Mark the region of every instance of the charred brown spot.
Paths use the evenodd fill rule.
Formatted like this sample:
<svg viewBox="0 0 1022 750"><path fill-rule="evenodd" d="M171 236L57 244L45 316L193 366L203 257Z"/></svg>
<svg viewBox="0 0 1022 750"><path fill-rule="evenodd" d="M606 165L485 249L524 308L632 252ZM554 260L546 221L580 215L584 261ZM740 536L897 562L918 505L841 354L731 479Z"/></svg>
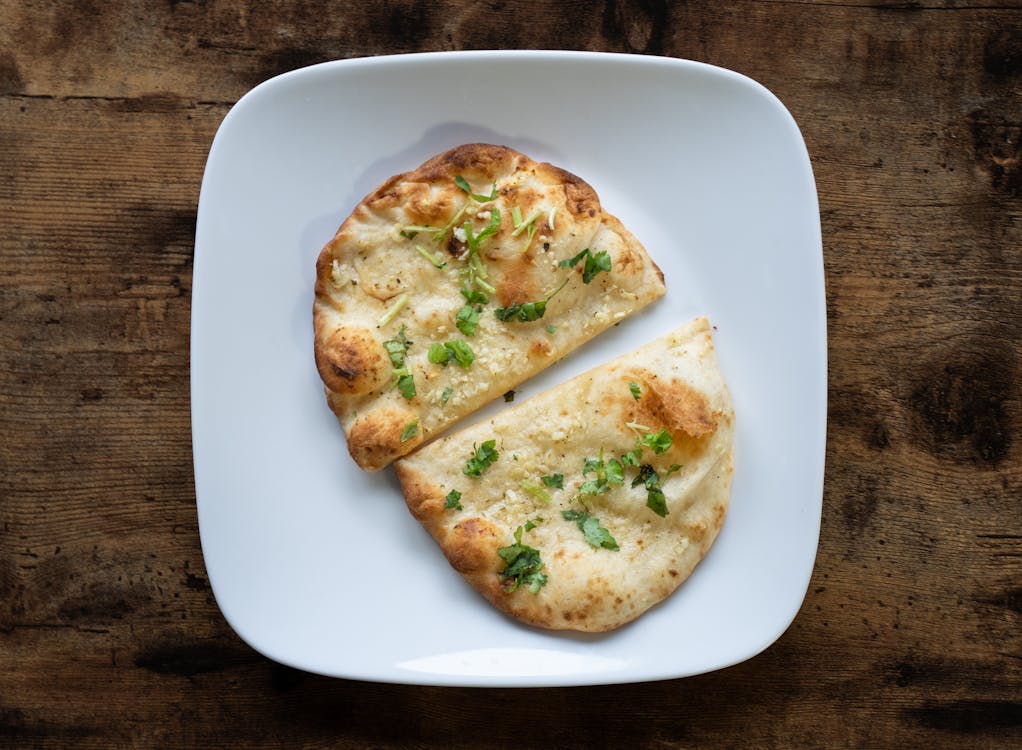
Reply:
<svg viewBox="0 0 1022 750"><path fill-rule="evenodd" d="M447 252L453 257L460 257L466 252L468 248L465 242L461 242L451 231L446 248Z"/></svg>
<svg viewBox="0 0 1022 750"><path fill-rule="evenodd" d="M333 372L340 377L344 378L346 380L350 381L354 380L358 373L357 371L349 370L343 368L331 362L330 366Z"/></svg>
<svg viewBox="0 0 1022 750"><path fill-rule="evenodd" d="M668 574L672 577L676 577L680 574L677 570L673 569L669 569Z"/></svg>
<svg viewBox="0 0 1022 750"><path fill-rule="evenodd" d="M716 431L720 414L712 411L706 395L680 380L662 381L648 373L643 372L640 377L642 384L642 394L635 408L635 419L645 424L652 422L665 425L671 432L680 431L695 439Z"/></svg>

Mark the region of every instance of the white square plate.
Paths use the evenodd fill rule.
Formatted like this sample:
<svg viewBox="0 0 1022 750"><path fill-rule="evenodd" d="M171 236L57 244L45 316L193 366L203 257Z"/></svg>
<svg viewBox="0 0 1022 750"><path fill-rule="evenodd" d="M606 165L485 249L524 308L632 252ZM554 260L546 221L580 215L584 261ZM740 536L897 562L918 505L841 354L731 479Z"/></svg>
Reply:
<svg viewBox="0 0 1022 750"><path fill-rule="evenodd" d="M205 561L215 596L228 622L247 643L270 658L308 671L343 677L406 683L493 686L541 686L628 682L694 675L740 662L768 647L789 626L804 597L815 558L821 511L826 409L826 338L821 236L814 180L804 142L790 114L770 92L742 75L702 64L665 58L569 52L466 52L356 59L308 67L267 81L244 96L225 118L211 148L201 190L195 250L191 366L193 440L198 514ZM416 166L435 153L466 142L502 143L575 172L595 188L604 206L634 232L666 275L667 297L592 342L519 389L524 398L705 314L715 326L719 358L733 395L737 418L736 470L729 516L708 556L677 593L630 625L601 637L554 633L524 627L498 613L464 583L406 509L391 469L364 475L349 459L341 430L327 407L313 361L311 315L315 261L320 248L362 197L389 176Z"/></svg>

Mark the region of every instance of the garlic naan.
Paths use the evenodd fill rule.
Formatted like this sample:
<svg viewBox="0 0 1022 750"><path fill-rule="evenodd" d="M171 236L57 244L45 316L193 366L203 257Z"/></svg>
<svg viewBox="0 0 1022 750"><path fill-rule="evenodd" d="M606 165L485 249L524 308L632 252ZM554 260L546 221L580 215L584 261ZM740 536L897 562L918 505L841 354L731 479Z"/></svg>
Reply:
<svg viewBox="0 0 1022 750"><path fill-rule="evenodd" d="M610 630L630 621L672 593L691 573L714 541L727 511L733 468L734 415L729 394L717 363L708 320L701 318L631 353L596 368L457 433L438 440L394 463L409 509L437 541L453 568L497 608L533 626L594 632Z"/></svg>
<svg viewBox="0 0 1022 750"><path fill-rule="evenodd" d="M438 155L412 171L391 178L356 206L318 258L314 308L315 358L329 404L345 431L351 456L362 469L378 470L666 292L661 273L637 240L612 216L603 212L597 194L583 179L502 146L469 144Z"/></svg>

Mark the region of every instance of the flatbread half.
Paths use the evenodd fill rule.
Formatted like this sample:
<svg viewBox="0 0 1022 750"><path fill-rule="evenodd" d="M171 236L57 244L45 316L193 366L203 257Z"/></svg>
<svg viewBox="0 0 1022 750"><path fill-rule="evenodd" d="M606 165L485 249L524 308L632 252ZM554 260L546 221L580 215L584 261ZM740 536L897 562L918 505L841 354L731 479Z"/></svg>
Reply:
<svg viewBox="0 0 1022 750"><path fill-rule="evenodd" d="M453 435L442 438L394 464L409 509L435 539L453 568L498 609L533 626L593 632L608 631L632 620L672 593L691 573L714 541L727 511L733 468L734 415L728 391L717 364L708 320L701 318L635 351L585 373Z"/></svg>
<svg viewBox="0 0 1022 750"><path fill-rule="evenodd" d="M391 178L357 206L318 256L314 308L315 357L328 402L343 427L353 460L363 469L377 471L666 292L662 274L633 235L617 219L603 211L595 191L579 177L501 146L470 144L434 157L413 171Z"/></svg>

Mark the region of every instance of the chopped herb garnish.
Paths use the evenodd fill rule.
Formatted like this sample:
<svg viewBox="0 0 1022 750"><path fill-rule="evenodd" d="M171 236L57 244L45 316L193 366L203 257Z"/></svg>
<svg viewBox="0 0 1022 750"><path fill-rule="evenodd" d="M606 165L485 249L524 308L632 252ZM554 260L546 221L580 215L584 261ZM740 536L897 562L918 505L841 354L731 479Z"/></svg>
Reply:
<svg viewBox="0 0 1022 750"><path fill-rule="evenodd" d="M405 354L412 344L406 337L406 326L402 326L395 338L384 342L384 347L387 352L394 369L404 367L405 361Z"/></svg>
<svg viewBox="0 0 1022 750"><path fill-rule="evenodd" d="M513 402L516 394L516 392L512 389L504 393L503 398L505 403Z"/></svg>
<svg viewBox="0 0 1022 750"><path fill-rule="evenodd" d="M469 184L461 175L455 177L455 184L473 199L481 203L491 202L497 198L498 194L495 181L493 184L491 195L485 195L473 193Z"/></svg>
<svg viewBox="0 0 1022 750"><path fill-rule="evenodd" d="M429 349L427 355L429 361L434 364L445 365L448 363L449 357L447 350L443 344L438 342L432 344Z"/></svg>
<svg viewBox="0 0 1022 750"><path fill-rule="evenodd" d="M599 520L587 512L571 509L562 512L562 516L565 520L577 522L578 527L584 534L586 542L593 547L607 549L613 551L619 551L619 546L609 531L600 524Z"/></svg>
<svg viewBox="0 0 1022 750"><path fill-rule="evenodd" d="M431 345L427 354L428 360L432 363L445 366L452 360L462 367L468 369L474 360L474 353L466 342L459 340L453 340L442 344L438 342Z"/></svg>
<svg viewBox="0 0 1022 750"><path fill-rule="evenodd" d="M652 433L648 434L641 439L642 444L652 449L658 455L662 455L672 446L672 438L669 432L665 429L661 429L658 433Z"/></svg>
<svg viewBox="0 0 1022 750"><path fill-rule="evenodd" d="M444 343L444 346L450 356L457 364L463 368L469 368L474 360L474 353L470 346L463 340L454 340Z"/></svg>
<svg viewBox="0 0 1022 750"><path fill-rule="evenodd" d="M445 406L452 394L453 390L451 386L446 386L443 390L441 395L440 402L440 406Z"/></svg>
<svg viewBox="0 0 1022 750"><path fill-rule="evenodd" d="M552 334L556 333L557 329L557 327L553 325L547 325L546 328L547 333Z"/></svg>
<svg viewBox="0 0 1022 750"><path fill-rule="evenodd" d="M639 385L633 381L629 383L629 388L632 395L635 400L639 400L641 396L641 391Z"/></svg>
<svg viewBox="0 0 1022 750"><path fill-rule="evenodd" d="M549 487L563 489L563 474L557 473L551 475L540 477L543 484Z"/></svg>
<svg viewBox="0 0 1022 750"><path fill-rule="evenodd" d="M582 475L596 474L596 478L585 482L578 488L582 494L593 495L609 491L612 485L622 485L624 481L623 476L623 464L616 459L604 461L602 448L599 459L585 459Z"/></svg>
<svg viewBox="0 0 1022 750"><path fill-rule="evenodd" d="M504 584L504 593L511 593L524 584L528 586L531 593L536 594L542 586L546 584L548 580L547 576L542 572L544 567L539 550L521 543L522 534L524 527L520 525L514 532L515 544L499 548L497 553L505 563L505 568L499 574Z"/></svg>
<svg viewBox="0 0 1022 750"><path fill-rule="evenodd" d="M445 498L444 508L449 509L464 510L460 502L462 495L458 490L452 489Z"/></svg>
<svg viewBox="0 0 1022 750"><path fill-rule="evenodd" d="M567 278L562 284L544 299L537 301L522 303L517 303L504 307L495 308L494 312L497 319L503 322L509 322L513 321L528 322L534 321L543 317L545 313L547 303L558 293L562 290L567 283Z"/></svg>
<svg viewBox="0 0 1022 750"><path fill-rule="evenodd" d="M484 305L488 303L488 299L485 294L477 290L467 288L463 286L460 291L460 292L468 304L479 304Z"/></svg>
<svg viewBox="0 0 1022 750"><path fill-rule="evenodd" d="M415 245L415 249L436 268L441 269L446 266L446 262L439 257L431 253L421 245Z"/></svg>
<svg viewBox="0 0 1022 750"><path fill-rule="evenodd" d="M473 336L478 326L480 315L480 310L476 307L470 304L465 304L458 312L455 319L456 328L467 336Z"/></svg>
<svg viewBox="0 0 1022 750"><path fill-rule="evenodd" d="M398 376L397 385L399 391L405 399L413 399L416 395L416 388L413 377L410 372L404 372Z"/></svg>
<svg viewBox="0 0 1022 750"><path fill-rule="evenodd" d="M457 328L466 336L474 335L478 325L482 305L488 304L488 297L479 290L463 286L460 291L462 295L466 300L466 304L458 311L455 319Z"/></svg>
<svg viewBox="0 0 1022 750"><path fill-rule="evenodd" d="M495 448L495 440L487 440L480 447L472 446L475 452L473 457L469 459L463 469L463 473L468 476L477 477L481 476L482 472L498 459L499 455Z"/></svg>
<svg viewBox="0 0 1022 750"><path fill-rule="evenodd" d="M590 254L589 248L585 248L574 257L560 261L557 265L561 268L573 268L577 263Z"/></svg>
<svg viewBox="0 0 1022 750"><path fill-rule="evenodd" d="M517 205L512 211L512 216L514 223L514 230L510 236L517 237L522 231L531 227L533 232L535 231L535 222L542 212L538 208L533 210L525 220L521 220L521 215ZM515 220L515 214L517 211L517 220ZM530 236L531 239L531 231Z"/></svg>
<svg viewBox="0 0 1022 750"><path fill-rule="evenodd" d="M521 487L533 497L541 502L548 503L551 501L551 495L539 484L527 480L521 482Z"/></svg>
<svg viewBox="0 0 1022 750"><path fill-rule="evenodd" d="M681 468L678 464L673 464L668 468L665 474L661 477L657 471L649 464L645 464L640 467L639 475L632 480L632 488L643 484L647 491L647 506L661 517L665 517L668 513L665 496L662 489L663 482L673 473Z"/></svg>
<svg viewBox="0 0 1022 750"><path fill-rule="evenodd" d="M458 365L465 369L469 368L474 361L475 356L473 351L469 345L463 340L454 340L445 343L445 347Z"/></svg>
<svg viewBox="0 0 1022 750"><path fill-rule="evenodd" d="M419 430L419 420L415 419L408 423L403 430L400 437L400 442L405 442L418 434Z"/></svg>
<svg viewBox="0 0 1022 750"><path fill-rule="evenodd" d="M395 338L384 342L384 347L391 361L398 389L404 398L410 399L416 396L416 389L412 373L406 365L406 353L412 344L405 336L406 327L402 326Z"/></svg>
<svg viewBox="0 0 1022 750"><path fill-rule="evenodd" d="M665 517L669 512L667 507L665 495L659 487L647 489L647 506L660 517Z"/></svg>
<svg viewBox="0 0 1022 750"><path fill-rule="evenodd" d="M501 221L501 214L498 208L492 208L489 223L479 234L473 234L472 226L470 222L465 222L463 225L466 235L466 242L471 253L476 254L483 239L497 232ZM482 276L486 278L485 272Z"/></svg>
<svg viewBox="0 0 1022 750"><path fill-rule="evenodd" d="M408 298L408 293L403 293L397 297L392 305L387 309L382 317L378 321L378 327L383 327L393 319L403 308L407 304Z"/></svg>
<svg viewBox="0 0 1022 750"><path fill-rule="evenodd" d="M637 438L635 447L630 451L622 455L620 459L622 464L625 466L639 466L642 458L642 446L639 438Z"/></svg>
<svg viewBox="0 0 1022 750"><path fill-rule="evenodd" d="M558 265L562 268L572 268L580 261L584 259L583 272L582 278L585 284L589 284L598 273L602 271L610 272L612 269L612 262L608 251L599 251L593 254L588 247L572 258L561 261Z"/></svg>

